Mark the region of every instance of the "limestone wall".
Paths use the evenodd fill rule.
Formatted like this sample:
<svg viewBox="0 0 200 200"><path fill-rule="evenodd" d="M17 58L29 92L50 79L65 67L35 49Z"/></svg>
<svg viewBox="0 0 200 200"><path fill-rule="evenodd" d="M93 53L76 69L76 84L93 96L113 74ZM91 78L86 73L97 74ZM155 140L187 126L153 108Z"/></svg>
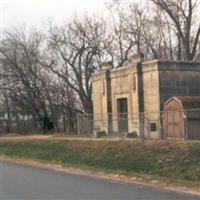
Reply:
<svg viewBox="0 0 200 200"><path fill-rule="evenodd" d="M94 123L94 130L98 131L99 130L103 130L107 131L108 127L108 115L107 117L108 109L108 103L107 88L108 80L107 76L108 71L104 71L100 73L93 76L92 86L93 90L92 99L93 97L93 107L94 119L93 117Z"/></svg>
<svg viewBox="0 0 200 200"><path fill-rule="evenodd" d="M158 65L157 60L154 61L146 62L142 64L143 81L144 101L144 112L149 114L148 115L147 117L149 121L148 123L151 126L151 124L155 124L156 128L156 130L150 130L150 137L155 138L159 137L160 115L160 97L159 84L159 80ZM149 129L151 129L151 127L149 127Z"/></svg>
<svg viewBox="0 0 200 200"><path fill-rule="evenodd" d="M138 132L139 126L139 119L138 115L139 111L138 102L138 88L137 81L138 77L137 76L136 65L132 64L126 67L113 70L112 69L111 76L111 82L112 94L111 92L112 100L112 112L114 117L113 124L113 131L116 132L118 131L117 110L117 99L123 98L127 98L128 114L128 132L130 132L134 131Z"/></svg>
<svg viewBox="0 0 200 200"><path fill-rule="evenodd" d="M136 132L141 133L141 125L148 130L146 132L151 134L148 136L155 138L159 137L161 132L161 115L160 111L162 111L165 101L174 96L200 96L200 63L189 62L165 61L152 60L154 61L144 62L141 64L137 62L130 63L126 66L111 70L106 64L106 68L99 73L93 76L93 99L94 121L94 129L99 130L118 132L117 100L121 98L126 98L128 107L128 132L136 131ZM141 121L139 114L141 111L148 114L148 116L144 115L144 121Z"/></svg>
<svg viewBox="0 0 200 200"><path fill-rule="evenodd" d="M160 93L160 106L161 110L163 110L164 102L173 96L200 96L200 63L188 62L174 62L160 61L159 64L159 73Z"/></svg>

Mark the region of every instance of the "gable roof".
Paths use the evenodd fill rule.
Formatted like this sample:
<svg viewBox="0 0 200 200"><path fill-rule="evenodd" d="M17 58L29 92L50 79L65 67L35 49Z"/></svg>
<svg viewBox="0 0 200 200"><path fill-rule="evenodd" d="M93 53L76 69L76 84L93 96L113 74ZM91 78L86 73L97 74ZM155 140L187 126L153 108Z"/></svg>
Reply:
<svg viewBox="0 0 200 200"><path fill-rule="evenodd" d="M182 104L184 110L189 109L195 109L199 108L200 110L200 96L175 96L171 98L164 104L166 105L173 100L175 100Z"/></svg>

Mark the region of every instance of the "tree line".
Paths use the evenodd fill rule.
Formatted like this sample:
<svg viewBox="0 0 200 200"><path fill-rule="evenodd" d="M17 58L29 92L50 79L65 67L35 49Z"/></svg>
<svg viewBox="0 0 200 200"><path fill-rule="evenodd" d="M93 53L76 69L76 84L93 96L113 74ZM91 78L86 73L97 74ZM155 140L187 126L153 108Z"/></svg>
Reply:
<svg viewBox="0 0 200 200"><path fill-rule="evenodd" d="M45 116L54 120L61 116L63 123L64 131L69 130L74 130L75 126L74 121L77 113L92 113L92 91L91 78L93 74L101 69L101 63L108 61L112 62L114 67L122 67L134 54L143 55L145 60L155 59L176 60L200 60L200 2L197 0L152 0L143 5L135 3L125 4L121 1L117 1L105 4L110 14L109 20L103 17L91 16L74 17L71 21L61 26L57 26L52 22L48 22L47 31L43 32L39 30L25 31L25 29L15 28L3 32L3 37L1 41L0 52L1 65L0 66L0 103L6 107L9 119L9 113L12 105L26 113L30 114L37 121Z"/></svg>

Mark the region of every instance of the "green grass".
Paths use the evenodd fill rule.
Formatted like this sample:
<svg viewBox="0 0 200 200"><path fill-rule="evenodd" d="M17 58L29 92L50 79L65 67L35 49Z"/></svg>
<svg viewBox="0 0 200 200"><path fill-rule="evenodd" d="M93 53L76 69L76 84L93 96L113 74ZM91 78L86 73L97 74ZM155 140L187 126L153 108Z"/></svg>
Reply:
<svg viewBox="0 0 200 200"><path fill-rule="evenodd" d="M174 183L183 183L192 186L200 186L200 142L155 141L97 141L58 140L40 140L18 141L8 141L4 140L0 141L0 155L17 158L39 160L45 162L58 163L67 166L71 166L95 169L105 171L110 171L130 175L137 175L141 177L154 178Z"/></svg>

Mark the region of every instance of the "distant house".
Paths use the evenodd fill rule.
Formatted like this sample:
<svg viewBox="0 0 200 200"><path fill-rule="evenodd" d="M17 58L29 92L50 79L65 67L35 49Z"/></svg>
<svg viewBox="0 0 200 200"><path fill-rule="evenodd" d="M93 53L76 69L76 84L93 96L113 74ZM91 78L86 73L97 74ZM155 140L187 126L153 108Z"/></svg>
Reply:
<svg viewBox="0 0 200 200"><path fill-rule="evenodd" d="M92 84L93 88L93 94L94 130L105 130L109 135L109 132L120 133L136 132L138 135L142 133L148 137L157 138L161 136L159 128L161 124L160 111L164 110L164 105L167 100L173 96L200 96L200 62L182 61L172 61L154 60L145 62L139 57L135 57L124 66L113 69L111 63L106 63L102 64L101 71L93 76Z"/></svg>

